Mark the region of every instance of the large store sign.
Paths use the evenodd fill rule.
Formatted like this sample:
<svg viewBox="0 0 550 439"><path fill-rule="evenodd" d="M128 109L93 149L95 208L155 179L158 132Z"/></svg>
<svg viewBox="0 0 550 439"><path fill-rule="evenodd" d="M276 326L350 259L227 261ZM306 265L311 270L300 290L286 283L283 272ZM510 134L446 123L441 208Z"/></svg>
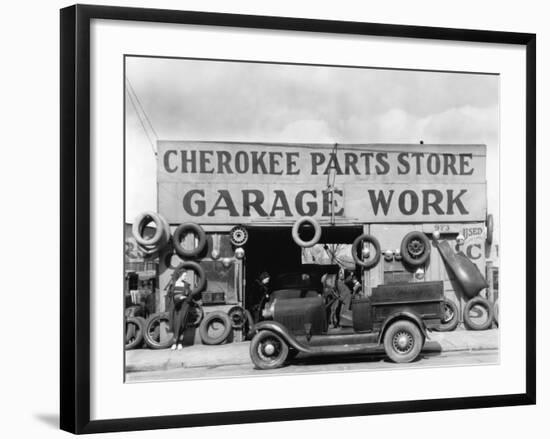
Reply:
<svg viewBox="0 0 550 439"><path fill-rule="evenodd" d="M437 222L484 221L486 213L485 145L395 145L262 144L213 142L181 142L161 141L158 146L158 184L159 210L171 224L192 221L203 223L234 223L294 221L298 217L306 215L338 222L361 223L392 222Z"/></svg>

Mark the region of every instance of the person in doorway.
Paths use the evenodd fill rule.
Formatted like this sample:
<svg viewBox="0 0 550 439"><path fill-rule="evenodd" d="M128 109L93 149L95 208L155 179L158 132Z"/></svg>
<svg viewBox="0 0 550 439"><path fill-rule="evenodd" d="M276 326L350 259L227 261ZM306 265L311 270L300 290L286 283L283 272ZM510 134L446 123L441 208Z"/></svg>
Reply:
<svg viewBox="0 0 550 439"><path fill-rule="evenodd" d="M174 283L169 294L169 313L170 323L174 337L174 342L171 347L172 350L180 350L183 348L182 341L187 321L187 318L192 299L191 288L190 284L187 281L187 273L185 270L178 279Z"/></svg>

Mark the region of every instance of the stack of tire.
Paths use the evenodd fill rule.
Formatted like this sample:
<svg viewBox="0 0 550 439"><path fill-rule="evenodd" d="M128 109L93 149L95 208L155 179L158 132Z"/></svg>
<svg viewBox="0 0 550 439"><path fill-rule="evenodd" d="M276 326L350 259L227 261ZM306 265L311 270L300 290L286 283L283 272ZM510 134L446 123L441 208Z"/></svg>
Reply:
<svg viewBox="0 0 550 439"><path fill-rule="evenodd" d="M152 258L159 255L170 243L170 228L166 220L160 214L150 211L146 211L137 216L132 226L132 235L135 240L140 251L146 257ZM146 329L149 319L146 320L143 315L138 315L129 308L125 311L125 350L133 349L141 347L144 341L149 344L146 337ZM146 227L152 223L154 224L154 232L152 236L146 236Z"/></svg>
<svg viewBox="0 0 550 439"><path fill-rule="evenodd" d="M170 228L166 220L160 214L150 211L148 211L138 215L132 226L132 235L136 242L140 251L146 256L152 257L157 255L170 243ZM155 227L155 233L150 237L145 236L146 226L151 223L154 223Z"/></svg>

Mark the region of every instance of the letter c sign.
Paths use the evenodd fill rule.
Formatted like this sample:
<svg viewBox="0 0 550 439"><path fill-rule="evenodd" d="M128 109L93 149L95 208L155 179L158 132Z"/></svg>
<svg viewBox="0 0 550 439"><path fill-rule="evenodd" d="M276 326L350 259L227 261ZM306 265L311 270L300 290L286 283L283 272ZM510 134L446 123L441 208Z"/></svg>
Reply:
<svg viewBox="0 0 550 439"><path fill-rule="evenodd" d="M482 255L482 251L481 244L470 244L470 245L466 247L466 253L468 258L472 260L476 260L481 258ZM476 250L474 255L474 248L475 248L479 249L478 250L477 252Z"/></svg>

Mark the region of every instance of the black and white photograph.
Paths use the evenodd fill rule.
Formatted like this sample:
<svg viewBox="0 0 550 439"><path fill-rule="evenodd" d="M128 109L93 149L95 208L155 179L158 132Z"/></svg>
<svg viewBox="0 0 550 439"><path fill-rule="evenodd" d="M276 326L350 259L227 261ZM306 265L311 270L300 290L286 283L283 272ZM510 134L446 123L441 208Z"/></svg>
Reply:
<svg viewBox="0 0 550 439"><path fill-rule="evenodd" d="M124 353L125 383L178 380L364 371L494 365L500 362L499 304L500 200L500 78L499 73L392 69L369 66L300 64L256 61L124 55L124 196L123 291Z"/></svg>

